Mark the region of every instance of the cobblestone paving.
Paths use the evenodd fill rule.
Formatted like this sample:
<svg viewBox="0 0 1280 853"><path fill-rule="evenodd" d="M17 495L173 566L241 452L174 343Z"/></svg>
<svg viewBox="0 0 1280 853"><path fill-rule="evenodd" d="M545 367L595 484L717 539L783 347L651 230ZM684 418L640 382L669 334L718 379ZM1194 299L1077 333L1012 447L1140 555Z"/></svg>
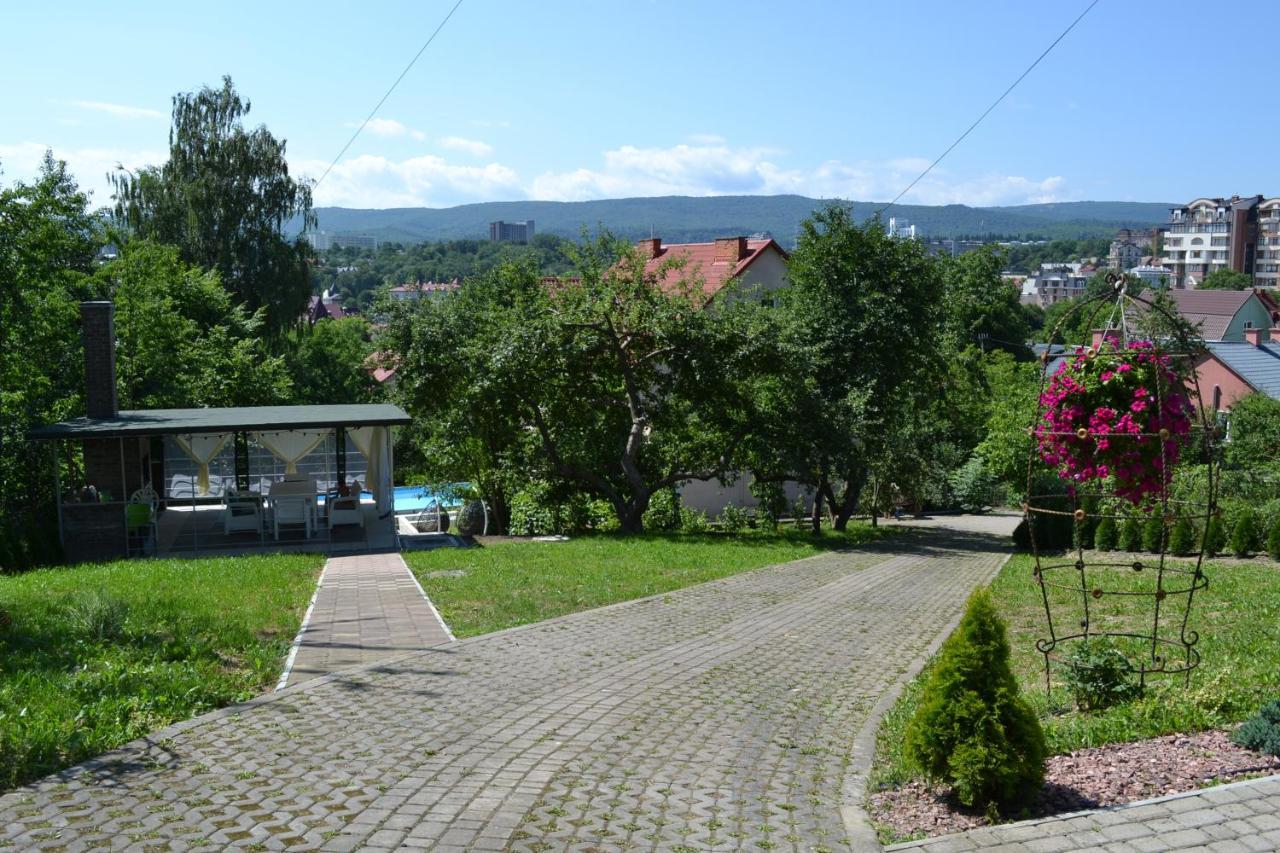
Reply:
<svg viewBox="0 0 1280 853"><path fill-rule="evenodd" d="M1191 849L1219 853L1241 853L1280 850L1280 776L1272 776L1114 808L987 828L891 847L887 850L929 853L959 853L963 851L998 850L1004 853L1075 853L1079 851L1138 853Z"/></svg>
<svg viewBox="0 0 1280 853"><path fill-rule="evenodd" d="M308 623L302 631L287 682L288 687L348 667L372 663L409 652L449 642L453 639L398 553L383 553L330 558L326 563Z"/></svg>
<svg viewBox="0 0 1280 853"><path fill-rule="evenodd" d="M366 668L331 675L170 728L144 741L0 798L0 843L24 849L188 849L194 846L317 849L549 850L712 849L838 850L848 847L840 811L851 743L871 708L960 610L969 590L990 578L1003 558L1001 539L952 533L914 534L882 548L822 555L659 596L418 652Z"/></svg>

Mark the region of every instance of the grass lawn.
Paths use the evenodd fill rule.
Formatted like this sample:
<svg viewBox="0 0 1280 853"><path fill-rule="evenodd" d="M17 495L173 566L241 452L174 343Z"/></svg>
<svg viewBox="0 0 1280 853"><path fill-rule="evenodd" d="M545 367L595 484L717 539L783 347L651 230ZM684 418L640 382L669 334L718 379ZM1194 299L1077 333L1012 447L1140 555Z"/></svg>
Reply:
<svg viewBox="0 0 1280 853"><path fill-rule="evenodd" d="M276 555L270 556L189 560L141 560L39 570L15 576L0 576L0 609L12 622L5 628L0 620L0 790L19 785L108 750L176 721L250 697L274 686L324 560L320 555Z"/></svg>
<svg viewBox="0 0 1280 853"><path fill-rule="evenodd" d="M758 567L793 560L871 540L887 533L886 528L852 523L845 535L826 530L818 537L799 530L749 531L738 534L683 534L651 533L629 537L605 534L579 537L566 542L501 542L470 549L445 549L405 554L406 560L457 637L473 636L616 602L652 595L727 576ZM463 570L463 577L430 576L448 570Z"/></svg>
<svg viewBox="0 0 1280 853"><path fill-rule="evenodd" d="M1080 748L1224 726L1251 717L1265 700L1280 697L1280 566L1265 559L1206 565L1209 588L1196 594L1187 629L1199 632L1200 667L1193 671L1189 688L1180 676L1154 678L1142 698L1100 711L1075 711L1073 699L1058 681L1056 667L1052 693L1045 693L1044 658L1035 648L1035 640L1048 636L1041 594L1031 574L1033 565L1030 555L1017 555L1008 562L991 587L994 602L1008 625L1013 667L1024 695L1039 714L1052 755ZM881 725L871 787L900 784L916 775L903 759L902 740L929 668L904 693ZM1090 599L1092 625L1150 624L1152 597L1106 596L1100 600ZM1078 631L1081 596L1060 590L1051 599L1060 634ZM1121 569L1108 578L1111 588L1135 590L1154 586L1153 572ZM1166 601L1162 621L1174 637L1183 614L1172 595ZM1186 576L1176 576L1180 586L1185 586ZM1074 569L1064 579L1075 579Z"/></svg>

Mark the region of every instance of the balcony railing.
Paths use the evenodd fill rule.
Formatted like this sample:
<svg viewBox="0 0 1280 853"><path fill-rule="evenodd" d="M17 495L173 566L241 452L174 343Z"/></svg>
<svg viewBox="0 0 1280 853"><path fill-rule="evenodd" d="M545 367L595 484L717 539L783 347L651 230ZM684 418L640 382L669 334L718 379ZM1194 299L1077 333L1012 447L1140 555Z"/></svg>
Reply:
<svg viewBox="0 0 1280 853"><path fill-rule="evenodd" d="M1176 223L1171 225L1169 229L1171 233L1229 233L1230 229L1230 223L1220 222L1213 223Z"/></svg>

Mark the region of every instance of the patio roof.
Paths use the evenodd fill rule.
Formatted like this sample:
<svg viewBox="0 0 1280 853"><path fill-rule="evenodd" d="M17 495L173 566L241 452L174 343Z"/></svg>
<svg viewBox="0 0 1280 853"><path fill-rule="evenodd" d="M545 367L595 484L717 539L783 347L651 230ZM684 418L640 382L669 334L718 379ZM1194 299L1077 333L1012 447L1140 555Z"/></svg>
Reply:
<svg viewBox="0 0 1280 853"><path fill-rule="evenodd" d="M116 417L100 419L79 418L31 429L27 434L30 439L102 438L202 433L221 433L243 431L308 429L345 427L407 425L412 420L400 407L388 404L360 404L356 405L321 405L180 409L131 410L119 412Z"/></svg>

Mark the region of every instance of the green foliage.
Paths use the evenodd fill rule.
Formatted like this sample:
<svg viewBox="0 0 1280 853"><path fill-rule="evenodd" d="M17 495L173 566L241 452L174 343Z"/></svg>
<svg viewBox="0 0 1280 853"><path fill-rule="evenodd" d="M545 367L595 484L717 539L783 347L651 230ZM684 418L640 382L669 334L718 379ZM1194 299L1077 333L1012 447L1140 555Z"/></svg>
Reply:
<svg viewBox="0 0 1280 853"><path fill-rule="evenodd" d="M1243 291L1253 287L1253 280L1251 275L1231 269L1223 268L1207 274L1200 282L1197 289L1206 290L1217 289Z"/></svg>
<svg viewBox="0 0 1280 853"><path fill-rule="evenodd" d="M360 317L345 317L337 320L323 320L312 326L304 326L296 332L286 353L288 369L293 379L293 400L300 404L349 404L373 402L379 393L379 389L368 368L368 360L373 351L368 321Z"/></svg>
<svg viewBox="0 0 1280 853"><path fill-rule="evenodd" d="M1272 700L1263 705L1257 715L1249 719L1233 732L1231 738L1234 743L1243 747L1263 754L1280 757L1280 700Z"/></svg>
<svg viewBox="0 0 1280 853"><path fill-rule="evenodd" d="M958 352L970 346L1007 351L1019 358L1029 359L1031 354L1025 342L1031 337L1027 319L1019 303L1020 291L1006 282L1001 275L1005 267L1006 255L998 246L988 245L979 250L968 252L953 258L945 258L942 265L944 314L943 334L949 348Z"/></svg>
<svg viewBox="0 0 1280 853"><path fill-rule="evenodd" d="M1078 643L1067 658L1063 674L1064 685L1074 697L1077 707L1082 710L1101 710L1132 699L1140 694L1140 685L1134 680L1127 658L1110 638L1094 636Z"/></svg>
<svg viewBox="0 0 1280 853"><path fill-rule="evenodd" d="M995 483L987 471L983 457L975 454L962 466L951 473L949 480L955 504L964 512L977 513L989 508L991 504L991 498Z"/></svg>
<svg viewBox="0 0 1280 853"><path fill-rule="evenodd" d="M1267 552L1269 557L1273 560L1280 561L1280 515L1273 516L1267 534Z"/></svg>
<svg viewBox="0 0 1280 853"><path fill-rule="evenodd" d="M1143 534L1144 524L1136 514L1130 514L1125 518L1120 531L1120 542L1121 550L1131 552L1138 552L1143 550Z"/></svg>
<svg viewBox="0 0 1280 853"><path fill-rule="evenodd" d="M1094 547L1099 551L1115 551L1118 546L1118 533L1116 524L1114 519L1109 515L1099 520L1094 537Z"/></svg>
<svg viewBox="0 0 1280 853"><path fill-rule="evenodd" d="M736 533L753 525L753 516L749 510L732 504L727 504L718 515L717 522L721 529L731 533Z"/></svg>
<svg viewBox="0 0 1280 853"><path fill-rule="evenodd" d="M540 536L560 533L562 527L558 506L548 504L545 499L545 491L540 493L532 489L517 491L511 498L511 515L508 531L511 535L522 536Z"/></svg>
<svg viewBox="0 0 1280 853"><path fill-rule="evenodd" d="M1035 797L1044 779L1045 740L1033 710L1018 696L1018 685L1009 664L1010 651L1003 622L995 612L989 591L980 589L971 596L963 619L953 635L946 641L923 693L922 701L905 732L905 754L930 777L952 785L960 802L976 808L992 804L1006 811Z"/></svg>
<svg viewBox="0 0 1280 853"><path fill-rule="evenodd" d="M680 516L680 529L687 533L704 533L710 530L710 523L705 512L701 510L689 507L681 506L679 510Z"/></svg>
<svg viewBox="0 0 1280 853"><path fill-rule="evenodd" d="M1032 442L1026 431L1035 419L1038 383L1035 363L1017 363L1009 354L997 353L985 360L985 385L988 390L989 407L982 438L975 451L983 458L986 468L994 479L1020 494L1025 491L1028 459Z"/></svg>
<svg viewBox="0 0 1280 853"><path fill-rule="evenodd" d="M284 144L262 126L247 131L241 122L252 106L235 92L230 77L223 77L221 89L206 88L174 96L168 161L159 167L144 167L136 175L124 170L112 176L116 199L113 213L116 223L129 235L179 247L184 261L219 272L223 283L250 312L262 310L267 334L277 335L297 321L312 290L305 241L288 242L283 233L284 224L299 215L306 226L314 225L310 184L290 178Z"/></svg>
<svg viewBox="0 0 1280 853"><path fill-rule="evenodd" d="M1230 545L1232 553L1237 557L1245 557L1250 556L1258 550L1260 545L1260 537L1258 521L1256 514L1251 507L1245 507L1238 515L1233 526Z"/></svg>
<svg viewBox="0 0 1280 853"><path fill-rule="evenodd" d="M1226 545L1226 531L1223 519L1220 513L1216 513L1210 516L1204 540L1204 551L1206 555L1213 557L1221 553Z"/></svg>
<svg viewBox="0 0 1280 853"><path fill-rule="evenodd" d="M1242 472L1273 464L1280 458L1280 401L1259 393L1254 393L1242 398L1232 406L1230 422L1230 441L1224 447L1224 461L1227 468L1234 469L1223 473L1224 485L1230 486L1231 481L1242 476Z"/></svg>
<svg viewBox="0 0 1280 853"><path fill-rule="evenodd" d="M643 522L645 529L653 531L674 530L679 528L681 519L679 494L674 487L655 492L644 515Z"/></svg>
<svg viewBox="0 0 1280 853"><path fill-rule="evenodd" d="M1157 507L1146 519L1143 523L1142 538L1142 549L1151 553L1160 553L1165 545L1166 527Z"/></svg>
<svg viewBox="0 0 1280 853"><path fill-rule="evenodd" d="M1170 535L1168 550L1173 556L1184 557L1189 556L1198 550L1198 543L1194 526L1188 517L1180 514L1175 522Z"/></svg>

